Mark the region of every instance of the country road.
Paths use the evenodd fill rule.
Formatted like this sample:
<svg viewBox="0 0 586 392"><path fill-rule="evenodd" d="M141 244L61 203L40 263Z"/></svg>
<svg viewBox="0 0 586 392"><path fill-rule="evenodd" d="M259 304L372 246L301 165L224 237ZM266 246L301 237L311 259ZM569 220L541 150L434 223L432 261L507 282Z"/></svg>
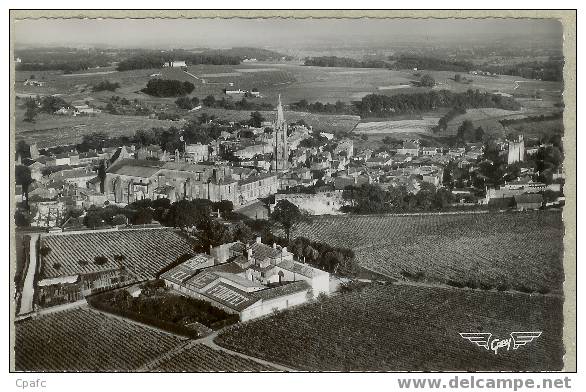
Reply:
<svg viewBox="0 0 586 392"><path fill-rule="evenodd" d="M34 282L34 278L38 260L36 244L39 238L39 233L30 233L30 244L29 261L22 292L21 302L19 315L27 314L33 311Z"/></svg>

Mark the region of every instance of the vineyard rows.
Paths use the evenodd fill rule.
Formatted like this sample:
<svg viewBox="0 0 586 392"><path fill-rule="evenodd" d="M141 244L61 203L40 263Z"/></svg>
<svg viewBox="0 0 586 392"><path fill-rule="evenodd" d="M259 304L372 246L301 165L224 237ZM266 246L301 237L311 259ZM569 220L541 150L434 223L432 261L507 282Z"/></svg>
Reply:
<svg viewBox="0 0 586 392"><path fill-rule="evenodd" d="M248 372L275 371L275 369L242 357L211 348L203 344L197 344L160 364L154 371L161 372Z"/></svg>
<svg viewBox="0 0 586 392"><path fill-rule="evenodd" d="M15 369L21 371L130 371L137 368L181 343L181 339L149 328L108 316L86 308L79 308L55 313L15 324Z"/></svg>
<svg viewBox="0 0 586 392"><path fill-rule="evenodd" d="M233 350L302 370L315 371L369 371L482 370L486 371L507 370L559 370L563 366L562 319L562 300L557 297L535 297L517 294L399 285L380 285L372 284L363 290L338 295L270 317L235 326L216 337L216 343ZM538 330L543 332L539 340L519 350L504 352L497 356L461 338L458 333L487 331L505 339L512 330Z"/></svg>
<svg viewBox="0 0 586 392"><path fill-rule="evenodd" d="M423 279L436 282L458 281L463 283L472 280L494 287L501 285L506 288L525 287L534 291L561 292L563 281L563 225L560 212L527 212L523 213L510 213L408 216L333 216L315 218L312 223L303 223L294 229L292 237L303 236L314 240L323 241L331 245L351 247L355 252L358 262L371 270L396 278L406 273L411 274L424 273Z"/></svg>
<svg viewBox="0 0 586 392"><path fill-rule="evenodd" d="M149 229L145 230L132 230L48 236L42 242L41 247L48 247L51 251L43 257L41 278L47 278L66 275L73 275L117 268L118 264L114 259L117 254L125 257L123 264L129 267L130 271L136 273L139 277L144 279L152 277L163 268L173 262L179 256L192 251L192 247L189 242L174 231L169 229ZM103 265L97 265L94 258L98 256L105 256L109 261Z"/></svg>

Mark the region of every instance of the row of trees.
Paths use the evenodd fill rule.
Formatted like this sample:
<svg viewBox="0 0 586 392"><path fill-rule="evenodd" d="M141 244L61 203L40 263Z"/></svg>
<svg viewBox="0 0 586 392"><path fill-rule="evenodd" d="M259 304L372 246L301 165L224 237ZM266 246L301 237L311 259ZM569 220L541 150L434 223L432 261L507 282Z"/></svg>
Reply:
<svg viewBox="0 0 586 392"><path fill-rule="evenodd" d="M413 69L415 68L420 69L442 71L446 71L467 72L475 68L471 62L448 59L445 59L434 57L407 55L400 55L398 56L390 56L389 59L392 63L392 69Z"/></svg>
<svg viewBox="0 0 586 392"><path fill-rule="evenodd" d="M116 70L123 71L139 69L144 69L161 68L167 62L173 60L183 60L190 65L206 64L221 65L235 65L240 64L241 60L239 57L226 55L218 52L212 53L192 53L192 52L176 50L172 52L164 53L157 51L139 53L124 60L119 62Z"/></svg>
<svg viewBox="0 0 586 392"><path fill-rule="evenodd" d="M305 58L304 65L307 66L330 67L364 68L386 68L390 67L390 63L382 60L358 60L346 57L328 56L318 56L318 57Z"/></svg>
<svg viewBox="0 0 586 392"><path fill-rule="evenodd" d="M482 69L493 73L505 75L518 76L529 79L534 79L548 81L563 81L563 69L564 63L563 59L554 59L542 62L537 61L505 65L500 66L492 65L483 66Z"/></svg>
<svg viewBox="0 0 586 392"><path fill-rule="evenodd" d="M336 103L322 103L318 101L311 103L304 99L299 101L291 104L290 107L292 110L301 111L305 111L315 113L343 114L352 113L352 109L351 105L338 100Z"/></svg>
<svg viewBox="0 0 586 392"><path fill-rule="evenodd" d="M363 117L369 117L373 116L382 117L390 117L402 114L429 111L439 108L451 107L468 108L486 108L490 107L499 108L507 110L519 110L520 104L512 98L480 91L478 90L470 90L460 93L444 90L436 91L432 90L427 92L408 94L399 94L391 96L386 95L372 94L363 97L361 101L355 103L357 112Z"/></svg>
<svg viewBox="0 0 586 392"><path fill-rule="evenodd" d="M375 59L369 59L359 60L347 57L327 56L322 56L306 58L304 62L305 66L334 67L361 68L377 68L400 69L419 69L443 71L449 70L459 72L467 72L475 68L471 62L431 57L408 55L400 55L398 56L389 56L387 60Z"/></svg>
<svg viewBox="0 0 586 392"><path fill-rule="evenodd" d="M389 187L388 190L383 190L380 186L372 184L365 184L358 186L349 186L344 189L343 194L344 200L349 201L350 205L343 207L343 211L364 214L399 212L440 210L449 206L454 200L450 191L443 188L437 188L433 185L428 183L422 182L418 194L409 193L404 186L399 186Z"/></svg>
<svg viewBox="0 0 586 392"><path fill-rule="evenodd" d="M512 98L477 90L470 90L460 93L447 90L432 91L399 94L393 95L369 94L360 101L355 101L350 104L339 101L334 104L330 103L324 103L317 101L309 104L305 99L290 105L291 109L318 113L341 114L359 115L363 118L370 117L388 118L399 115L431 111L441 108L453 108L438 125L437 130L445 129L451 117L460 114L468 108L499 108L507 110L516 110L520 109L520 104ZM430 75L423 75L418 82L419 86L430 87L435 86L435 80Z"/></svg>

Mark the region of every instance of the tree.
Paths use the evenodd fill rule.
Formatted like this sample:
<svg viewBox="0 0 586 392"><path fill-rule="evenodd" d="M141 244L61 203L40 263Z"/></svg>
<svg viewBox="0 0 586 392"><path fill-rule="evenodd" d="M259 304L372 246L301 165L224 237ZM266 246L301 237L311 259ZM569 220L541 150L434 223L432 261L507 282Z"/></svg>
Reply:
<svg viewBox="0 0 586 392"><path fill-rule="evenodd" d="M195 235L199 241L201 251L208 251L209 248L218 246L231 240L229 231L224 225L208 216L199 222L197 226L198 230Z"/></svg>
<svg viewBox="0 0 586 392"><path fill-rule="evenodd" d="M205 97L202 102L203 104L204 105L208 107L212 107L214 106L216 101L214 96L213 95L209 95Z"/></svg>
<svg viewBox="0 0 586 392"><path fill-rule="evenodd" d="M298 223L304 219L303 215L297 206L287 200L279 200L276 205L273 211L270 215L270 219L274 222L282 226L285 232L288 243L290 240L290 236L292 228Z"/></svg>
<svg viewBox="0 0 586 392"><path fill-rule="evenodd" d="M132 222L136 225L148 224L152 222L153 217L151 212L150 209L146 208L140 208L133 217Z"/></svg>
<svg viewBox="0 0 586 392"><path fill-rule="evenodd" d="M100 163L97 174L98 178L100 181L100 193L104 194L104 188L106 177L106 170L104 161L102 160Z"/></svg>
<svg viewBox="0 0 586 392"><path fill-rule="evenodd" d="M94 259L94 263L97 265L105 265L108 261L108 259L104 256L96 256Z"/></svg>
<svg viewBox="0 0 586 392"><path fill-rule="evenodd" d="M15 223L17 227L29 227L32 220L32 219L31 215L27 212L25 211L21 211L17 210L14 217L15 219Z"/></svg>
<svg viewBox="0 0 586 392"><path fill-rule="evenodd" d="M187 110L191 110L194 106L192 102L188 97L184 96L183 97L179 97L175 102L175 103L179 108Z"/></svg>
<svg viewBox="0 0 586 392"><path fill-rule="evenodd" d="M112 220L112 224L117 226L119 225L123 225L127 224L128 220L126 216L123 214L117 214L119 215L115 215Z"/></svg>
<svg viewBox="0 0 586 392"><path fill-rule="evenodd" d="M278 273L279 281L279 285L282 285L282 279L284 276L284 272L281 270L280 269Z"/></svg>
<svg viewBox="0 0 586 392"><path fill-rule="evenodd" d="M254 235L254 234L248 225L247 225L242 222L238 222L234 227L233 232L233 240L235 241L239 241L245 243L246 243L253 239Z"/></svg>
<svg viewBox="0 0 586 392"><path fill-rule="evenodd" d="M265 119L261 114L260 112L256 111L255 112L251 112L250 116L249 125L253 127L260 128Z"/></svg>
<svg viewBox="0 0 586 392"><path fill-rule="evenodd" d="M475 140L476 136L476 133L472 121L468 120L464 120L457 130L457 134L458 138L462 141L471 141Z"/></svg>
<svg viewBox="0 0 586 392"><path fill-rule="evenodd" d="M26 109L24 117L24 121L30 122L34 122L34 120L37 114L38 110L37 104L35 100L31 98L27 98L25 101L25 107Z"/></svg>
<svg viewBox="0 0 586 392"><path fill-rule="evenodd" d="M51 114L58 110L62 107L69 107L70 105L65 102L62 98L54 96L48 96L42 97L41 104L41 111L47 113Z"/></svg>
<svg viewBox="0 0 586 392"><path fill-rule="evenodd" d="M123 265L123 263L126 259L126 256L125 256L121 254L119 255L114 255L114 259L119 266L120 267L124 266Z"/></svg>
<svg viewBox="0 0 586 392"><path fill-rule="evenodd" d="M426 74L422 76L420 80L420 85L423 87L434 87L436 83L434 78L430 75L428 74Z"/></svg>
<svg viewBox="0 0 586 392"><path fill-rule="evenodd" d="M174 227L178 227L182 229L189 228L196 225L199 219L199 215L197 210L189 201L185 200L181 200L172 204L169 210L168 223Z"/></svg>
<svg viewBox="0 0 586 392"><path fill-rule="evenodd" d="M25 197L25 204L28 210L28 199L29 187L34 181L31 176L31 172L29 167L22 165L17 165L15 168L15 178L16 184L22 186L23 193Z"/></svg>

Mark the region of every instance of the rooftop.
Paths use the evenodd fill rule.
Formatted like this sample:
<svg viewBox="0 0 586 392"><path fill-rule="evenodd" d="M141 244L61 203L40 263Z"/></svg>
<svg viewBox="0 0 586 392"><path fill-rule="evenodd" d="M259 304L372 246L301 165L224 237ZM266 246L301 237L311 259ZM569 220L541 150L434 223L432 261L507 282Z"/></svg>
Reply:
<svg viewBox="0 0 586 392"><path fill-rule="evenodd" d="M288 283L272 288L268 288L264 290L257 291L249 295L264 300L268 300L293 293L307 291L312 287L305 281L297 281Z"/></svg>

